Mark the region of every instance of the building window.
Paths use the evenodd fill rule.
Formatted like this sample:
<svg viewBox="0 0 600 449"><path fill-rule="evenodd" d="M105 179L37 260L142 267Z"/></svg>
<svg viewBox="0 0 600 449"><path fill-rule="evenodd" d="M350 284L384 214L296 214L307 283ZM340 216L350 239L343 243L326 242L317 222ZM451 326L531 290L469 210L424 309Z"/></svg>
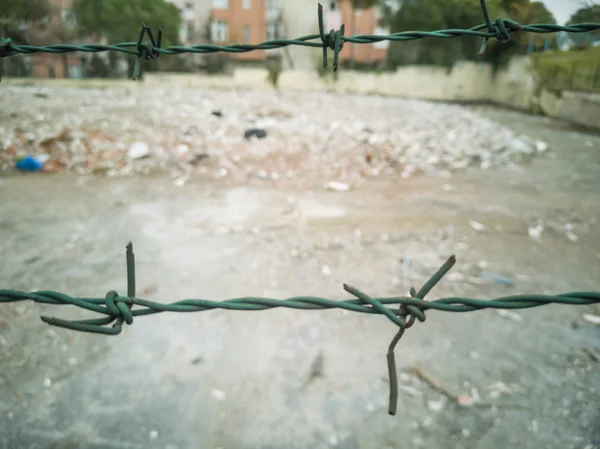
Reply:
<svg viewBox="0 0 600 449"><path fill-rule="evenodd" d="M281 39L282 37L282 33L281 26L280 24L276 22L271 22L273 23L268 23L266 27L266 38L268 41Z"/></svg>
<svg viewBox="0 0 600 449"><path fill-rule="evenodd" d="M192 22L188 22L186 26L186 39L188 42L194 39L195 30L194 23Z"/></svg>
<svg viewBox="0 0 600 449"><path fill-rule="evenodd" d="M242 0L242 8L245 10L250 10L251 8L251 0Z"/></svg>
<svg viewBox="0 0 600 449"><path fill-rule="evenodd" d="M213 21L211 24L211 42L226 42L228 35L228 26L226 22L222 21Z"/></svg>
<svg viewBox="0 0 600 449"><path fill-rule="evenodd" d="M250 25L244 25L244 43L249 43L250 39Z"/></svg>
<svg viewBox="0 0 600 449"><path fill-rule="evenodd" d="M212 0L212 5L213 9L228 9L228 0Z"/></svg>
<svg viewBox="0 0 600 449"><path fill-rule="evenodd" d="M271 13L276 13L279 9L279 1L277 0L266 0L266 12L267 14Z"/></svg>

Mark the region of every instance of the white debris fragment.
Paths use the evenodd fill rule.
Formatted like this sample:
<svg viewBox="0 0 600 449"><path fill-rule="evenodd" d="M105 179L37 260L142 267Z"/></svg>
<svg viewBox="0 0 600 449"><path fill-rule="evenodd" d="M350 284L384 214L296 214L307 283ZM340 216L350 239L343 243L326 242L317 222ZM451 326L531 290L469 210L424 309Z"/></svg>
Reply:
<svg viewBox="0 0 600 449"><path fill-rule="evenodd" d="M43 386L46 388L50 388L52 386L52 382L50 378L49 377L45 377L43 380Z"/></svg>
<svg viewBox="0 0 600 449"><path fill-rule="evenodd" d="M149 432L149 438L153 440L157 438L158 438L158 432L155 430L153 430Z"/></svg>
<svg viewBox="0 0 600 449"><path fill-rule="evenodd" d="M599 325L600 325L600 316L596 315L588 314L583 314L582 318L586 321L592 324Z"/></svg>
<svg viewBox="0 0 600 449"><path fill-rule="evenodd" d="M469 220L468 223L470 227L477 231L481 231L485 229L485 225L484 225L481 223L471 220Z"/></svg>
<svg viewBox="0 0 600 449"><path fill-rule="evenodd" d="M508 310L500 309L495 312L500 316L507 319L518 322L522 321L522 316L515 312L510 311Z"/></svg>
<svg viewBox="0 0 600 449"><path fill-rule="evenodd" d="M215 388L211 390L211 394L215 399L220 401L225 399L226 397L226 393L223 391Z"/></svg>
<svg viewBox="0 0 600 449"><path fill-rule="evenodd" d="M327 265L323 265L321 269L321 273L323 276L327 276L327 277L332 275L332 272L331 268Z"/></svg>
<svg viewBox="0 0 600 449"><path fill-rule="evenodd" d="M350 190L350 186L349 184L337 181L330 181L325 184L325 189L333 191L342 192L348 191Z"/></svg>
<svg viewBox="0 0 600 449"><path fill-rule="evenodd" d="M149 156L150 153L148 144L144 142L138 141L133 143L130 147L128 151L127 156L130 160L135 160L143 158Z"/></svg>
<svg viewBox="0 0 600 449"><path fill-rule="evenodd" d="M535 240L540 240L542 234L544 230L544 226L541 224L537 224L539 225L533 226L528 228L528 232L530 237Z"/></svg>
<svg viewBox="0 0 600 449"><path fill-rule="evenodd" d="M578 236L571 231L567 231L566 234L567 238L572 242L577 242L579 238L578 237Z"/></svg>

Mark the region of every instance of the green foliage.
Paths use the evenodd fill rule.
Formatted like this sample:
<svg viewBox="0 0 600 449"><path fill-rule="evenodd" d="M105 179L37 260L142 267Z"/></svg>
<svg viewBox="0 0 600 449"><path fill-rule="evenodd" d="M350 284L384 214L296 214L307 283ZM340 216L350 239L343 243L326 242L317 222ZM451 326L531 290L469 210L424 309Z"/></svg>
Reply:
<svg viewBox="0 0 600 449"><path fill-rule="evenodd" d="M600 22L600 5L591 4L591 5L581 8L574 13L569 20L567 24L578 23L596 23Z"/></svg>
<svg viewBox="0 0 600 449"><path fill-rule="evenodd" d="M178 45L178 33L181 23L180 14L176 6L163 0L74 0L72 7L82 34L87 35L91 33L96 33L104 37L110 42L126 42L137 41L138 35L143 23L152 28L155 39L157 36L157 29L160 25L163 30L163 46Z"/></svg>
<svg viewBox="0 0 600 449"><path fill-rule="evenodd" d="M450 69L457 60L481 60L490 62L496 68L507 62L511 56L523 52L526 47L529 36L512 34L509 43L500 43L491 39L484 57L478 57L478 49L481 42L480 38L467 37L452 41L431 39L411 42L396 46L391 45L388 54L388 64L396 64L399 60L414 64L432 64L444 66ZM404 0L394 13L390 8L384 9L382 24L394 32L417 30L433 31L442 29L469 28L484 22L479 0ZM520 23L556 23L554 18L541 2L526 0L487 0L488 11L493 21L494 17L510 18ZM539 35L534 38L543 41L546 35Z"/></svg>
<svg viewBox="0 0 600 449"><path fill-rule="evenodd" d="M72 6L78 25L79 34L85 36L95 33L107 39L110 43L117 42L130 42L137 41L142 24L146 25L151 27L155 40L158 36L158 26L162 26L163 32L161 46L179 45L178 34L181 23L181 16L176 6L163 0L74 0ZM133 58L128 58L128 75L131 76L133 71ZM151 71L153 67L148 67Z"/></svg>
<svg viewBox="0 0 600 449"><path fill-rule="evenodd" d="M48 0L2 0L0 8L0 23L5 26L10 25L17 25L21 22L30 22L39 20L48 15L50 10L50 4Z"/></svg>
<svg viewBox="0 0 600 449"><path fill-rule="evenodd" d="M541 87L554 91L572 90L600 92L600 47L596 47L585 50L557 51L545 52L532 55L536 75Z"/></svg>

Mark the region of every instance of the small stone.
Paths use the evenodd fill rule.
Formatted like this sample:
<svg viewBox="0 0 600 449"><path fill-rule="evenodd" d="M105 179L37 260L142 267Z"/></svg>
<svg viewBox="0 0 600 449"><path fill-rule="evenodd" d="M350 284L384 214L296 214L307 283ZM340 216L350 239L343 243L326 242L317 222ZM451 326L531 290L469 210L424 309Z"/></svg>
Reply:
<svg viewBox="0 0 600 449"><path fill-rule="evenodd" d="M447 280L448 280L452 282L461 282L465 280L465 275L464 275L461 273L455 272L451 272L446 276Z"/></svg>
<svg viewBox="0 0 600 449"><path fill-rule="evenodd" d="M158 438L158 432L156 430L152 430L151 432L150 430L149 437L150 439L154 439Z"/></svg>
<svg viewBox="0 0 600 449"><path fill-rule="evenodd" d="M321 274L324 276L331 276L332 272L331 268L327 265L323 265L321 269Z"/></svg>
<svg viewBox="0 0 600 449"><path fill-rule="evenodd" d="M342 192L348 191L350 190L350 186L349 184L337 181L331 181L325 184L325 189L333 191Z"/></svg>
<svg viewBox="0 0 600 449"><path fill-rule="evenodd" d="M566 233L567 238L572 242L577 242L578 240L578 236L573 233L574 232L568 231Z"/></svg>
<svg viewBox="0 0 600 449"><path fill-rule="evenodd" d="M433 425L434 421L432 417L427 416L422 422L421 424L423 428L427 428Z"/></svg>
<svg viewBox="0 0 600 449"><path fill-rule="evenodd" d="M528 232L530 237L535 240L540 240L542 234L544 230L544 226L540 224L539 225L531 227L528 228Z"/></svg>
<svg viewBox="0 0 600 449"><path fill-rule="evenodd" d="M469 429L465 428L463 428L461 432L462 436L465 437L469 437L471 433Z"/></svg>
<svg viewBox="0 0 600 449"><path fill-rule="evenodd" d="M484 225L481 223L471 220L469 220L468 223L470 227L477 231L481 231L485 229L485 225Z"/></svg>
<svg viewBox="0 0 600 449"><path fill-rule="evenodd" d="M428 401L427 405L429 409L430 410L434 412L438 412L442 410L444 406L444 401L442 400L438 401Z"/></svg>
<svg viewBox="0 0 600 449"><path fill-rule="evenodd" d="M45 377L43 381L43 386L46 388L50 388L52 386L52 382L50 378L49 377Z"/></svg>
<svg viewBox="0 0 600 449"><path fill-rule="evenodd" d="M502 317L513 321L518 322L522 321L522 316L515 312L507 310L499 309L501 310L496 310L496 313Z"/></svg>
<svg viewBox="0 0 600 449"><path fill-rule="evenodd" d="M215 399L220 401L225 399L226 397L226 393L221 390L217 389L212 389L211 392L211 394Z"/></svg>
<svg viewBox="0 0 600 449"><path fill-rule="evenodd" d="M539 152L543 152L547 150L548 148L548 144L545 142L540 140L536 140L535 145L537 151Z"/></svg>
<svg viewBox="0 0 600 449"><path fill-rule="evenodd" d="M457 401L460 406L467 407L471 406L474 402L472 398L470 396L466 395L460 395L457 397Z"/></svg>

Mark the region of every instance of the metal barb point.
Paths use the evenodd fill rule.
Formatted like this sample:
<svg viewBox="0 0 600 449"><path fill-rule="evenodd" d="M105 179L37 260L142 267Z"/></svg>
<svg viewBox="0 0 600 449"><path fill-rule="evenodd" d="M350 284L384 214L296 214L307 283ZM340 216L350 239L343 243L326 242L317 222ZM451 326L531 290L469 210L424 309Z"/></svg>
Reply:
<svg viewBox="0 0 600 449"><path fill-rule="evenodd" d="M423 309L415 305L402 305L398 313L400 315L409 316L409 320L405 324L400 326L400 328L390 343L386 357L387 361L390 388L388 414L394 416L397 410L398 388L397 375L394 350L406 329L411 328L417 318L423 323L426 318ZM423 286L418 292L411 286L410 293L411 297L423 301L425 296L443 277L452 267L456 261L455 255L452 255L440 268Z"/></svg>
<svg viewBox="0 0 600 449"><path fill-rule="evenodd" d="M139 34L136 47L137 49L137 56L134 67L133 75L132 79L135 80L139 79L141 75L141 68L142 60L150 61L149 60L157 59L160 55L159 49L161 48L162 40L162 28L158 26L158 39L156 40L153 35L151 27L147 26L143 23ZM150 42L144 44L143 39L147 33Z"/></svg>
<svg viewBox="0 0 600 449"><path fill-rule="evenodd" d="M319 2L318 7L318 12L319 34L322 43L323 61L323 69L327 68L327 48L334 50L333 65L333 72L337 72L338 64L339 54L343 47L344 41L344 34L345 26L342 24L339 31L330 30L329 34L325 34L324 28L323 7Z"/></svg>

